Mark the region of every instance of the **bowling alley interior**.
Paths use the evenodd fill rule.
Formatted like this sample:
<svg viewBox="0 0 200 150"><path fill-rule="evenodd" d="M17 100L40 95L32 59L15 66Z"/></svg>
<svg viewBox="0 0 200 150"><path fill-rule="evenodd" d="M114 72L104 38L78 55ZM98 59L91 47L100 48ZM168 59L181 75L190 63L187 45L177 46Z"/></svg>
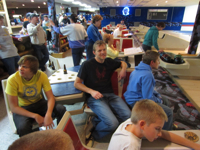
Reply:
<svg viewBox="0 0 200 150"><path fill-rule="evenodd" d="M126 100L125 94L128 89L133 72L137 71L143 61L142 61L147 52L154 51L158 53L159 66L156 68L150 65L153 82L152 91L156 91L162 103L163 99L168 101L167 107L172 111L172 123L169 133L191 141L200 146L200 101L199 97L200 89L200 0L80 0L0 0L0 105L0 150L7 150L12 143L33 133L51 130L61 130L64 134L68 134L71 139L71 143L75 150L89 149L96 150L114 150L112 142L117 135L116 132L125 120L121 121L114 131L108 131L105 127L107 133L103 137L98 139L92 136L97 132L102 133L96 128L101 128L97 122L103 122L102 118L94 113L97 111L88 104L91 96L95 102L95 97L85 89L86 85L86 81L81 78L83 73L91 74L83 69L93 69L93 64L87 68L86 65L95 60L100 59L104 61L107 59L114 61L120 65L114 69L109 77L109 84L112 88L113 93L119 97L123 102L131 113L132 108ZM26 98L20 91L9 90L7 86L17 90L28 90L21 86L17 87L17 83L22 83L27 86L24 81L26 72L20 71L24 68L28 69L31 75L37 76L31 72L31 67L24 66L28 60L19 61L25 56L34 56L37 61L37 72L44 76L45 80L39 97L46 101L48 109L50 108L49 99L66 110L59 122L56 116L50 117L53 120L51 129L45 128L44 123L45 113L43 116L43 121L41 125L32 116L31 131L26 135L20 136L19 129L15 124L21 120L13 120L18 112L17 108L26 113L23 115L30 118L29 113L33 113L25 110L27 105L37 105ZM191 149L184 143L178 143L159 138L150 143L149 139L144 137L141 141L140 149L145 150L160 149L158 150L171 149ZM106 55L104 59L95 49L99 46L94 45L100 40L103 41L106 51ZM124 79L119 79L124 66L121 64L125 64L126 68ZM108 49L112 49L117 54L114 56L108 56ZM98 74L98 78L104 78L103 72ZM44 141L42 145L48 145L51 141ZM88 136L88 128L93 124ZM14 76L19 76L20 82ZM93 120L98 119L95 125ZM96 82L90 86L95 87ZM11 78L15 85L11 84ZM24 98L18 98L19 94ZM31 98L36 97L34 93ZM160 28L160 24L165 25ZM14 72L10 69L14 67ZM151 99L147 97L142 99ZM144 47L148 47L147 51ZM56 134L52 136L60 136ZM119 142L123 141L123 137Z"/></svg>

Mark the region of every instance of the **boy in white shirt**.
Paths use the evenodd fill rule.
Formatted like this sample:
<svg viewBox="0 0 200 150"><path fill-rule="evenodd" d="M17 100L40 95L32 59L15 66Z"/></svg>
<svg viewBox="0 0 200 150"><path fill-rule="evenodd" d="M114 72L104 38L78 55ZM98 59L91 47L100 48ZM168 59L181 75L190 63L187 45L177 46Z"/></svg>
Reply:
<svg viewBox="0 0 200 150"><path fill-rule="evenodd" d="M109 145L108 150L140 150L141 148L142 137L144 137L151 142L155 140L159 137L163 138L174 143L175 143L195 149L199 149L200 145L196 143L192 142L173 133L163 130L162 129L162 128L164 124L168 119L163 109L156 103L154 101L145 99L145 100L138 101L134 106L132 110L131 118L122 123L115 132L112 137Z"/></svg>

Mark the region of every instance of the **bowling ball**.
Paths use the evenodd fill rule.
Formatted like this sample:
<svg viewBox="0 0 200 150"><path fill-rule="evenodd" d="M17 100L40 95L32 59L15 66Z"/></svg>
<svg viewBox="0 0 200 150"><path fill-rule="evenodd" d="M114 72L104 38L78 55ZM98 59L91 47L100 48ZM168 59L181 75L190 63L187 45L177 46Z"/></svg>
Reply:
<svg viewBox="0 0 200 150"><path fill-rule="evenodd" d="M19 44L18 46L17 44L18 51L20 52L25 51L25 46L23 44Z"/></svg>
<svg viewBox="0 0 200 150"><path fill-rule="evenodd" d="M63 40L61 40L61 44L64 44Z"/></svg>
<svg viewBox="0 0 200 150"><path fill-rule="evenodd" d="M184 60L183 60L181 55L175 55L174 59L174 63L179 64L180 64L184 63Z"/></svg>

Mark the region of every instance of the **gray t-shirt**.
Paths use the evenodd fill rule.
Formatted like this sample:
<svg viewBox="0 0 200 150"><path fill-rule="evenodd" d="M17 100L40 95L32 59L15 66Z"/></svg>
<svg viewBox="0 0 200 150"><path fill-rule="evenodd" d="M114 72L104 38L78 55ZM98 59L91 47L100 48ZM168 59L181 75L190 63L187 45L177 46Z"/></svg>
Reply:
<svg viewBox="0 0 200 150"><path fill-rule="evenodd" d="M0 26L0 47L1 45L0 50L0 59L3 59L11 57L18 56L17 49L15 45L13 43L12 37L10 35L7 28L4 26Z"/></svg>

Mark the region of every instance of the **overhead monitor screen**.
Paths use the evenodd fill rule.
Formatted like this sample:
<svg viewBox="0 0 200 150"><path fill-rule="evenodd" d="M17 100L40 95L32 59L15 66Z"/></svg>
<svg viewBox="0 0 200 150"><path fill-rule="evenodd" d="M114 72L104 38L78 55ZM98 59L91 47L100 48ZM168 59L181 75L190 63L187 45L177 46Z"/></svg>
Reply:
<svg viewBox="0 0 200 150"><path fill-rule="evenodd" d="M167 20L168 10L169 9L148 9L147 20Z"/></svg>

